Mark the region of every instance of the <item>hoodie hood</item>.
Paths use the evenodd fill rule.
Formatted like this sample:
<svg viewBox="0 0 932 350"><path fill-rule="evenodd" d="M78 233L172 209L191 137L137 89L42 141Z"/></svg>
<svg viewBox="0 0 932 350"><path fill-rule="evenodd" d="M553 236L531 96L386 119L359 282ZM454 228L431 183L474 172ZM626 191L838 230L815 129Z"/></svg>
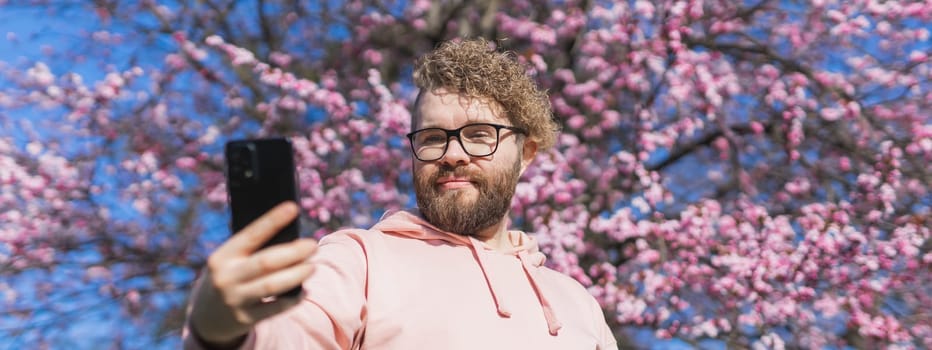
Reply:
<svg viewBox="0 0 932 350"><path fill-rule="evenodd" d="M496 278L496 272L487 267L485 262L487 254L505 254L513 256L520 261L530 285L535 292L544 314L550 334L556 335L562 326L553 311L551 304L539 286L538 280L545 257L539 250L536 239L520 231L507 231L505 240L511 246L504 249L497 250L482 241L470 236L465 236L444 231L429 223L417 211L399 211L386 214L372 229L420 240L441 240L450 244L464 246L471 250L476 263L484 275L488 288L497 308L496 312L503 317L510 317L511 312L507 302L501 298L502 293L497 292L503 284Z"/></svg>

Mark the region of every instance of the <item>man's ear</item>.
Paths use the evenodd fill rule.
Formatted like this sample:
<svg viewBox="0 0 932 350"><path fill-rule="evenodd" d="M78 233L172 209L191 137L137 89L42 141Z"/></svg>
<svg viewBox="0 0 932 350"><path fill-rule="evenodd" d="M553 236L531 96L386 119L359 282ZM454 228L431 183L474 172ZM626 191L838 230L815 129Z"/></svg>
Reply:
<svg viewBox="0 0 932 350"><path fill-rule="evenodd" d="M536 141L529 137L525 137L522 150L521 157L521 173L523 174L524 172L529 166L533 161L536 155L538 147Z"/></svg>

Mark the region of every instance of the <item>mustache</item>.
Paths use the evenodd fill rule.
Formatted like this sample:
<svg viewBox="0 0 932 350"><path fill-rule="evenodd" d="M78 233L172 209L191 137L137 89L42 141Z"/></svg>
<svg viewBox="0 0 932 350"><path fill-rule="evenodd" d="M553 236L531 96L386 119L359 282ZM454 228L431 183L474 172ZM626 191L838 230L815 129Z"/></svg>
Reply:
<svg viewBox="0 0 932 350"><path fill-rule="evenodd" d="M453 166L446 164L442 164L436 173L431 176L431 183L436 183L437 180L443 177L448 177L467 178L471 181L482 183L486 182L485 176L479 171L471 171L463 166Z"/></svg>

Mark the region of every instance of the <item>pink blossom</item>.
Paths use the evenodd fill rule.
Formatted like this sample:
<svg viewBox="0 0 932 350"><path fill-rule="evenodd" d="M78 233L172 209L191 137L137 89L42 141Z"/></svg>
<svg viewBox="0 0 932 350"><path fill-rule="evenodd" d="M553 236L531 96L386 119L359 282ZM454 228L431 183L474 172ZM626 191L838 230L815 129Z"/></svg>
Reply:
<svg viewBox="0 0 932 350"><path fill-rule="evenodd" d="M220 36L216 35L211 35L206 38L205 39L205 43L211 46L219 46L225 43L224 42L223 40Z"/></svg>
<svg viewBox="0 0 932 350"><path fill-rule="evenodd" d="M97 265L99 266L93 266L87 269L86 276L91 279L109 279L113 276L109 268Z"/></svg>
<svg viewBox="0 0 932 350"><path fill-rule="evenodd" d="M220 133L220 131L217 127L213 126L209 126L203 135L199 136L198 142L202 144L211 144L215 142Z"/></svg>
<svg viewBox="0 0 932 350"><path fill-rule="evenodd" d="M654 6L651 2L642 0L635 1L634 10L637 14L644 17L648 19L653 18L655 10Z"/></svg>
<svg viewBox="0 0 932 350"><path fill-rule="evenodd" d="M785 344L782 339L778 334L773 333L769 333L763 336L762 336L760 340L753 343L752 348L756 350L762 350L767 349L780 350L785 348Z"/></svg>
<svg viewBox="0 0 932 350"><path fill-rule="evenodd" d="M538 71L546 71L548 66L546 62L544 60L542 56L535 54L530 57L530 60L534 68Z"/></svg>
<svg viewBox="0 0 932 350"><path fill-rule="evenodd" d="M383 59L382 55L379 51L370 49L367 49L363 54L364 59L368 62L373 65L377 65L381 64Z"/></svg>
<svg viewBox="0 0 932 350"><path fill-rule="evenodd" d="M585 125L586 121L585 117L581 115L577 115L572 117L567 121L567 123L571 128L576 129L580 129Z"/></svg>
<svg viewBox="0 0 932 350"><path fill-rule="evenodd" d="M186 60L179 54L169 54L164 59L166 64L175 69L184 69L187 64Z"/></svg>
<svg viewBox="0 0 932 350"><path fill-rule="evenodd" d="M52 84L55 80L55 76L51 72L48 66L41 62L37 62L33 67L28 69L26 72L27 75L31 81L40 86L48 86Z"/></svg>
<svg viewBox="0 0 932 350"><path fill-rule="evenodd" d="M255 57L253 53L245 49L237 47L228 47L228 53L231 57L231 61L233 65L250 65L256 63Z"/></svg>

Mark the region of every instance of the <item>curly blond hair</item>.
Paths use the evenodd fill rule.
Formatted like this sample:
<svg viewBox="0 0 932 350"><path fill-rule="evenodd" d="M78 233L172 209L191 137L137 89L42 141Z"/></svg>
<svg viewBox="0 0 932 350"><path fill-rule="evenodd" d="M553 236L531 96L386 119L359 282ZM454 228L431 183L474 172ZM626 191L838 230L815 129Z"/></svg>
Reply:
<svg viewBox="0 0 932 350"><path fill-rule="evenodd" d="M555 144L560 127L553 118L548 95L542 91L526 72L525 67L517 61L514 53L495 51L485 38L445 42L433 51L423 56L417 61L413 75L416 86L423 92L441 88L448 89L471 98L489 98L499 103L503 108L508 119L516 126L527 130L530 138L538 144L538 151L545 151Z"/></svg>

